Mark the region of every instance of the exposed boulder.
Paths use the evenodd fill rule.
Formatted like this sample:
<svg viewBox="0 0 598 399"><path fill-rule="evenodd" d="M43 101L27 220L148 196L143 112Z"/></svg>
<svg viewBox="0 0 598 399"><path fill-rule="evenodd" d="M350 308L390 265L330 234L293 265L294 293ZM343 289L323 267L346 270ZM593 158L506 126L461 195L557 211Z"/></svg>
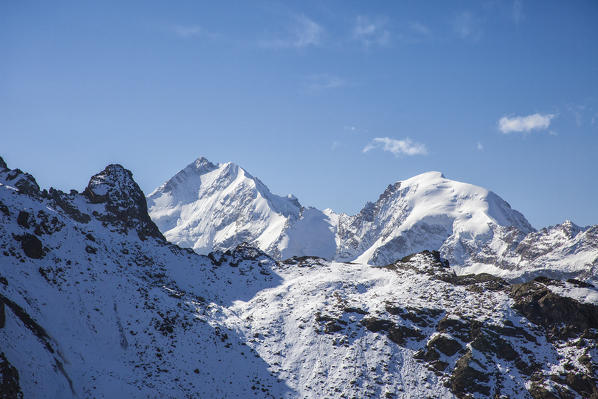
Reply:
<svg viewBox="0 0 598 399"><path fill-rule="evenodd" d="M43 246L41 241L34 235L27 233L19 236L15 236L14 238L21 243L21 247L25 254L29 257L35 259L41 259L43 256Z"/></svg>

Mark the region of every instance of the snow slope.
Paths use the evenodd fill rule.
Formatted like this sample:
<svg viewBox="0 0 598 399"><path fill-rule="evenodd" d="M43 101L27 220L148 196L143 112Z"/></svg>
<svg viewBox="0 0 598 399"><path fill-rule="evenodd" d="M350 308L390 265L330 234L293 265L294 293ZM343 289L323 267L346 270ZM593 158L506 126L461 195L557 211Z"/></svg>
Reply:
<svg viewBox="0 0 598 399"><path fill-rule="evenodd" d="M302 207L294 197L280 197L272 194L265 185L238 166L229 163L216 166L201 157L148 196L149 214L169 241L205 254L214 249L226 250L246 241L277 259L284 259L295 256L319 256L327 259L381 265L391 263L411 253L426 250L437 250L460 271L486 271L512 279L544 274L594 278L598 269L598 227L574 228L569 235L561 233L570 223L536 232L524 217L496 194L484 188L447 179L439 172L429 172L389 185L375 203L368 203L354 216Z"/></svg>
<svg viewBox="0 0 598 399"><path fill-rule="evenodd" d="M326 216L316 208L305 208L291 195L283 197L272 194L262 182L235 164L229 163L216 165L200 157L146 197L150 215L168 240L184 247L192 248L199 253L206 254L214 250L227 250L245 242L260 248L278 258L296 255L311 255L330 257L334 254L334 237Z"/></svg>
<svg viewBox="0 0 598 399"><path fill-rule="evenodd" d="M239 398L256 397L295 398L356 397L406 398L550 397L550 393L575 398L596 396L598 313L596 288L575 280L565 282L546 279L515 285L489 275L457 276L437 253L421 252L384 267L328 261L306 256L277 263L263 252L245 245L203 256L166 242L148 217L142 195L130 172L115 164L94 176L83 193L40 190L32 176L7 168L0 158L0 388L15 398L21 391L26 398L112 397L151 398Z"/></svg>

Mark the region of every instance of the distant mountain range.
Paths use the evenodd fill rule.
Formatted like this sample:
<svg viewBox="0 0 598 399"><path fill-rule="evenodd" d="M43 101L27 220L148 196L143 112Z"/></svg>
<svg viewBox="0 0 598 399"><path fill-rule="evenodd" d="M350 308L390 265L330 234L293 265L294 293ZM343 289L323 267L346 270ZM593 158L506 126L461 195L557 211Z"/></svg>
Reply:
<svg viewBox="0 0 598 399"><path fill-rule="evenodd" d="M304 206L292 195L285 197L272 194L264 183L234 163L214 164L200 157L146 197L150 216L169 241L205 254L211 251L231 249L244 242L261 249L277 260L298 256L318 256L329 260L346 261L379 265L391 263L409 254L425 250L436 250L454 266L463 272L488 272L512 279L537 275L593 277L598 272L598 226L580 227L569 221L537 231L528 222L524 216L493 192L480 187L447 179L440 172L429 172L389 185L376 201L367 203L359 213L351 216Z"/></svg>
<svg viewBox="0 0 598 399"><path fill-rule="evenodd" d="M146 200L131 172L119 165L110 165L92 177L82 192L41 189L31 174L7 166L0 157L0 398L453 398L598 398L598 291L588 270L577 271L578 279L539 277L516 283L486 273L464 275L436 251L424 250L379 266L328 260L312 256L296 256L280 261L247 244L203 255L169 242L148 215ZM206 229L197 249L243 240L277 249L280 257L318 249L337 257L378 259L379 264L405 250L402 241L416 249L433 242L453 259L474 259L468 243L486 242L476 257L508 259L492 245L521 254L518 259L545 259L554 272L559 263L551 259L586 256L596 244L592 231L568 224L534 233L525 219L492 193L430 173L390 186L375 204L367 205L359 215L352 217L301 207L296 199L273 196L258 180L231 164L218 166L200 160L150 196L154 218L180 234ZM180 216L201 214L212 219L182 223ZM332 236L334 246L319 245L319 234ZM174 195L190 200L177 207ZM164 213L156 217L156 204L164 205ZM564 276L574 269L564 264ZM323 229L312 233L313 225Z"/></svg>

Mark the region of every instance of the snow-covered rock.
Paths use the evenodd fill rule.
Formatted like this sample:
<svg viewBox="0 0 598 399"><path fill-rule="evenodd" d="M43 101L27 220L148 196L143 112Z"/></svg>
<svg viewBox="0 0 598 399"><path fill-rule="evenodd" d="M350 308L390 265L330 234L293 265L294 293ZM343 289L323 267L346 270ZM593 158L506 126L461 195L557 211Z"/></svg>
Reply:
<svg viewBox="0 0 598 399"><path fill-rule="evenodd" d="M383 267L330 261L301 255L278 263L261 250L245 245L203 256L165 241L153 228L139 198L143 196L127 170L114 164L93 177L84 193L39 190L33 177L0 164L0 392L4 397L95 398L246 398L250 397L297 398L347 397L414 398L428 397L465 398L500 397L525 398L558 397L590 397L598 395L595 370L598 358L598 289L579 280L557 281L546 278L515 285L487 274L457 276L438 252L419 252Z"/></svg>
<svg viewBox="0 0 598 399"><path fill-rule="evenodd" d="M357 215L338 214L329 209L322 211L301 206L297 198L276 196L260 181L238 166L230 163L215 165L201 157L148 196L149 213L167 239L181 246L192 248L199 253L230 249L243 242L258 247L278 260L296 256L317 256L332 260L382 265L390 263L409 254L425 250L437 250L458 270L464 272L488 272L512 279L545 274L594 279L598 268L598 226L581 228L567 222L562 225L536 231L522 215L496 194L481 187L448 179L439 172L429 172L389 185L375 203L368 202Z"/></svg>
<svg viewBox="0 0 598 399"><path fill-rule="evenodd" d="M335 249L334 235L325 215L315 208L303 208L293 195L283 197L272 194L261 181L233 163L215 165L204 158L199 158L154 191L147 198L150 215L167 239L183 247L193 248L198 253L206 254L214 250L231 249L244 242L260 248L279 259L297 255L309 255L333 257Z"/></svg>

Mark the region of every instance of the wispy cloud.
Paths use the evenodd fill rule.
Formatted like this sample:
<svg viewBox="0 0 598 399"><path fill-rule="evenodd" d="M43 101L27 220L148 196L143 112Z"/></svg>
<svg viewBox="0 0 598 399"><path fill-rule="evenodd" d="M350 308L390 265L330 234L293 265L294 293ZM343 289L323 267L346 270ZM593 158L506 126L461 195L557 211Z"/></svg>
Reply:
<svg viewBox="0 0 598 399"><path fill-rule="evenodd" d="M462 39L477 41L481 39L482 35L482 31L481 22L476 15L469 11L465 11L456 15L453 20L453 28L456 34Z"/></svg>
<svg viewBox="0 0 598 399"><path fill-rule="evenodd" d="M411 156L416 155L423 155L427 154L427 149L425 145L420 143L414 142L408 138L402 140L394 139L387 137L383 137L379 138L375 138L363 148L362 152L365 153L375 149L380 149L384 151L389 152L396 156L403 155L407 155Z"/></svg>
<svg viewBox="0 0 598 399"><path fill-rule="evenodd" d="M207 31L198 25L177 25L172 27L172 31L181 38L185 38L202 37L213 38L217 36L212 33Z"/></svg>
<svg viewBox="0 0 598 399"><path fill-rule="evenodd" d="M390 31L386 27L388 19L384 17L381 17L373 19L366 16L358 16L353 29L353 38L361 42L364 46L368 47L374 45L384 46L389 44L390 40Z"/></svg>
<svg viewBox="0 0 598 399"><path fill-rule="evenodd" d="M519 116L509 117L505 116L501 118L498 123L499 130L503 133L506 134L514 132L527 133L531 132L533 130L545 130L549 128L551 121L555 116L554 114L541 114L537 113L526 116Z"/></svg>
<svg viewBox="0 0 598 399"><path fill-rule="evenodd" d="M477 142L477 146L476 147L478 151L483 151L484 149L484 147L482 143L481 142Z"/></svg>
<svg viewBox="0 0 598 399"><path fill-rule="evenodd" d="M341 146L341 142L339 141L333 141L332 145L331 146L331 150L334 151Z"/></svg>
<svg viewBox="0 0 598 399"><path fill-rule="evenodd" d="M286 37L263 40L259 43L262 47L273 48L302 48L310 46L316 46L320 45L324 31L323 27L311 19L303 15L296 15L287 30Z"/></svg>
<svg viewBox="0 0 598 399"><path fill-rule="evenodd" d="M305 89L310 92L316 92L324 90L331 89L340 88L346 86L347 82L343 79L337 76L325 74L316 74L314 75L310 75L306 78L305 85Z"/></svg>
<svg viewBox="0 0 598 399"><path fill-rule="evenodd" d="M567 105L567 110L571 113L574 118L575 122L578 127L581 127L583 123L584 117L585 112L587 108L585 105Z"/></svg>
<svg viewBox="0 0 598 399"><path fill-rule="evenodd" d="M430 36L432 32L430 28L426 25L420 22L416 21L409 23L409 27L411 31L422 36Z"/></svg>
<svg viewBox="0 0 598 399"><path fill-rule="evenodd" d="M412 21L403 26L403 29L393 35L399 42L413 44L428 40L432 38L433 34L432 30L429 26L422 23L418 21Z"/></svg>

